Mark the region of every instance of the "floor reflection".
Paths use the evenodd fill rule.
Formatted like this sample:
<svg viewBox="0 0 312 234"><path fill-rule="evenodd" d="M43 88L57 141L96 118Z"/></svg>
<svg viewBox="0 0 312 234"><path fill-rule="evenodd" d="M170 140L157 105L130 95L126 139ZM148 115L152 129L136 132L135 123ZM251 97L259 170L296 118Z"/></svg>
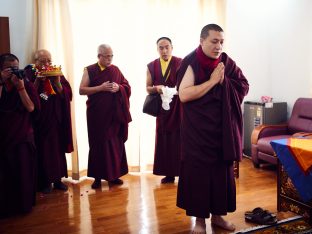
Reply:
<svg viewBox="0 0 312 234"><path fill-rule="evenodd" d="M90 219L91 224L85 223L86 226L90 225L93 229L93 233L114 233L114 230L120 230L119 234L120 233L129 233L129 227L127 213L128 197L129 191L126 180L123 185L120 186L116 185L110 187L106 181L102 181L102 185L101 189L94 190L90 188L91 192L87 195L88 200Z"/></svg>
<svg viewBox="0 0 312 234"><path fill-rule="evenodd" d="M185 215L185 211L177 207L176 204L177 186L178 184L177 179L175 183L161 184L160 182L155 185L154 189L153 189L156 214L157 218L155 219L159 220L158 228L160 233L170 233L189 234L192 226L191 218ZM177 232L177 227L183 227L184 228L180 228L179 232Z"/></svg>
<svg viewBox="0 0 312 234"><path fill-rule="evenodd" d="M83 234L87 233L158 234L189 234L196 219L186 216L185 211L176 206L176 195L178 183L170 184L160 184L161 176L156 176L150 173L130 173L122 177L124 185L109 187L106 181L102 181L102 188L97 190L91 189L92 179L88 178L78 183L74 181L67 180L64 182L70 186L67 192L53 190L51 194L45 195L41 193L37 193L37 203L32 212L26 215L21 215L5 219L0 219L0 233L11 234L19 233L26 234L41 234L60 233ZM237 181L237 211L228 214L226 218L237 226L237 230L246 229L256 224L245 223L244 212L250 210L259 205L274 212L276 205L276 172L266 170L253 170L253 165L251 161L246 159L240 166L240 177ZM210 220L206 219L206 233L231 233L221 229L211 228ZM292 213L284 213L278 212L278 219L292 217ZM6 192L5 188L1 188L1 192Z"/></svg>
<svg viewBox="0 0 312 234"><path fill-rule="evenodd" d="M161 178L149 173L137 173L124 176L124 184L120 186L114 186L110 187L106 181L102 181L102 185L101 189L91 189L91 185L93 180L89 178L78 183L73 181L66 181L69 187L67 192L53 190L51 194L45 195L41 193L37 193L37 203L32 212L28 215L15 217L5 220L0 220L0 233L64 233L80 233L84 234L99 233L114 233L147 234L188 233L192 224L191 219L185 216L185 212L176 207L176 195L177 183L163 185L159 183Z"/></svg>

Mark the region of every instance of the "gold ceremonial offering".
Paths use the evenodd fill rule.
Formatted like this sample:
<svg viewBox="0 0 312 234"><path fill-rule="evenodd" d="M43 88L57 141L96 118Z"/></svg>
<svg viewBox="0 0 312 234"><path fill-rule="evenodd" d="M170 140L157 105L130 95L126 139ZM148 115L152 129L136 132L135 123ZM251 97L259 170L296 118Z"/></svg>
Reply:
<svg viewBox="0 0 312 234"><path fill-rule="evenodd" d="M41 70L36 73L38 73L37 76L44 76L48 77L57 76L61 76L63 75L61 70L61 66L51 65L47 65L49 66L43 66Z"/></svg>

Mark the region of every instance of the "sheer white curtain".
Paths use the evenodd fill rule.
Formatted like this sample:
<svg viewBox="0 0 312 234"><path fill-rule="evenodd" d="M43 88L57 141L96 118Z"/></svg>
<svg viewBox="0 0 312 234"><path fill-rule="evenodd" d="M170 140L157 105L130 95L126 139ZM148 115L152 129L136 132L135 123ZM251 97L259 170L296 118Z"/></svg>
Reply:
<svg viewBox="0 0 312 234"><path fill-rule="evenodd" d="M145 89L146 69L147 63L158 57L156 45L156 40L163 35L172 38L174 48L173 52L174 56L184 57L199 45L199 36L201 28L208 23L216 23L225 28L225 0L114 0L38 0L38 39L38 48L47 48L52 52L55 62L62 64L71 82L74 91L77 140L79 155L79 165L81 170L87 169L88 145L88 140L85 113L86 109L85 105L86 97L78 94L79 85L84 67L97 61L97 45L104 43L110 44L114 51L114 64L118 66L130 83L132 90L132 95L130 99L131 111L133 120L130 124L129 138L126 144L128 163L132 168L144 170L153 163L155 128L155 118L142 114L142 106L146 93Z"/></svg>
<svg viewBox="0 0 312 234"><path fill-rule="evenodd" d="M75 85L77 85L74 80L73 71L74 66L73 55L73 48L72 43L73 39L72 34L71 18L69 15L69 8L68 1L58 0L34 0L34 22L33 52L39 49L46 49L50 51L52 56L53 65L61 65L63 73L70 83L73 90L75 90ZM76 142L75 111L75 98L71 104L72 119L73 131L74 151L71 155L67 155L68 168L72 170L72 176L75 180L79 178L79 170L77 146Z"/></svg>

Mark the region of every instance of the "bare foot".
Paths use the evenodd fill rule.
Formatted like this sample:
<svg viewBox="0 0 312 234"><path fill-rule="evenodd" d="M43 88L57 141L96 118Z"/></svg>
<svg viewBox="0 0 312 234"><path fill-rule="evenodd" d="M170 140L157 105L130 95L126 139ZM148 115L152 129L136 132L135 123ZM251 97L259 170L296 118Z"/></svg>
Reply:
<svg viewBox="0 0 312 234"><path fill-rule="evenodd" d="M235 225L232 223L223 219L223 217L218 215L212 215L211 220L211 224L215 225L223 229L230 231L234 231L235 229Z"/></svg>
<svg viewBox="0 0 312 234"><path fill-rule="evenodd" d="M206 228L205 219L201 218L196 218L196 222L194 227L191 233L194 234L206 234Z"/></svg>

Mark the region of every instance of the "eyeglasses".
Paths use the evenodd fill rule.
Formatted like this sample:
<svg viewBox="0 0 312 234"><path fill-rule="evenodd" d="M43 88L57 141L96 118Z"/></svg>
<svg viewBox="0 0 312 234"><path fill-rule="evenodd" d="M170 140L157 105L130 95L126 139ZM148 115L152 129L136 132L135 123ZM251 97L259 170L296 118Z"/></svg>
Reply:
<svg viewBox="0 0 312 234"><path fill-rule="evenodd" d="M108 55L100 54L97 56L100 56L107 59L112 58L113 58L113 55Z"/></svg>
<svg viewBox="0 0 312 234"><path fill-rule="evenodd" d="M45 64L53 62L50 60L52 59L40 58L42 59L37 59L37 61L40 61L38 62Z"/></svg>

